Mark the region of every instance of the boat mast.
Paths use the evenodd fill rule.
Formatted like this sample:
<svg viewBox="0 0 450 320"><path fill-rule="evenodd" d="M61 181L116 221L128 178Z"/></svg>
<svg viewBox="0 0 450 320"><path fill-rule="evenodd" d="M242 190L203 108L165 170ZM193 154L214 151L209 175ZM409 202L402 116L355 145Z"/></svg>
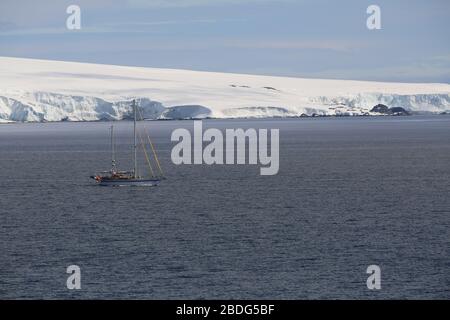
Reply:
<svg viewBox="0 0 450 320"><path fill-rule="evenodd" d="M137 147L136 128L136 117L137 119L136 110L136 105L135 100L133 100L133 104L134 120L134 144L133 148L134 154L134 168L133 173L135 180L137 177Z"/></svg>
<svg viewBox="0 0 450 320"><path fill-rule="evenodd" d="M112 161L112 165L111 172L114 173L116 172L116 167L115 152L114 135L114 129L113 124L110 129L111 129L111 145Z"/></svg>

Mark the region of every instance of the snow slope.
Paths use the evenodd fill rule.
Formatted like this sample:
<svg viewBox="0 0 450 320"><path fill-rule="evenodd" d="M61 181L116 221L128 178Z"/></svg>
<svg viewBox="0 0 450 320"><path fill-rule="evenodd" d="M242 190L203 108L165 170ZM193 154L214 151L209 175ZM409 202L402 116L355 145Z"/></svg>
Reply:
<svg viewBox="0 0 450 320"><path fill-rule="evenodd" d="M82 121L123 119L130 115L130 100L136 97L144 111L144 117L152 119L162 118L169 119L210 117L223 118L246 117L282 117L318 114L334 115L339 114L367 114L374 105L381 103L391 107L403 107L408 110L420 112L437 112L450 111L450 84L417 84L338 80L309 79L191 71L183 70L131 67L29 59L0 57L0 121Z"/></svg>

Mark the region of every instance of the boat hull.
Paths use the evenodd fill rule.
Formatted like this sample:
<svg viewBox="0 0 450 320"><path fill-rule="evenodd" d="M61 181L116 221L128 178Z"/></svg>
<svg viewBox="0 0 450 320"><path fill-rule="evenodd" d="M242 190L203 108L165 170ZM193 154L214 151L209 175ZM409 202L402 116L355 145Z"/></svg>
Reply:
<svg viewBox="0 0 450 320"><path fill-rule="evenodd" d="M128 179L108 180L110 179L106 180L103 180L99 181L99 185L102 186L140 186L147 187L156 186L159 184L160 180L156 179L132 179L126 180Z"/></svg>

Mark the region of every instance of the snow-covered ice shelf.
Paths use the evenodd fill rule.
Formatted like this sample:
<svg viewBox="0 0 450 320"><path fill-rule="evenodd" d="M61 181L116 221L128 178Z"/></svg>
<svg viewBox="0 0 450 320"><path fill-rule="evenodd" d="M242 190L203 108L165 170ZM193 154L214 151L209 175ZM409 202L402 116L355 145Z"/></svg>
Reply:
<svg viewBox="0 0 450 320"><path fill-rule="evenodd" d="M162 119L264 117L292 117L304 115L352 115L371 114L371 108L380 103L392 107L401 107L414 112L432 112L437 113L450 111L450 84L388 83L363 81L310 79L193 71L182 70L118 66L43 60L0 57L0 122L15 121L75 121L118 120L128 117L131 111L130 100L136 98L144 111L144 117L150 119Z"/></svg>

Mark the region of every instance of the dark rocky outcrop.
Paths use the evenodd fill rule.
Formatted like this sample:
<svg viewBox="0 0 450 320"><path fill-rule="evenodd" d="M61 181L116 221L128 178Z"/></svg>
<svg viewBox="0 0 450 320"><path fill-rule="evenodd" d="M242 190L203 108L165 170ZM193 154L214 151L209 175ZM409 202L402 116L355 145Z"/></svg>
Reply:
<svg viewBox="0 0 450 320"><path fill-rule="evenodd" d="M409 112L403 108L401 107L394 107L389 109L392 115L410 115L410 112Z"/></svg>
<svg viewBox="0 0 450 320"><path fill-rule="evenodd" d="M387 106L382 104L378 104L371 109L371 112L373 112L388 115L410 115L410 112L409 112L405 109L401 107L394 107L390 108Z"/></svg>
<svg viewBox="0 0 450 320"><path fill-rule="evenodd" d="M381 113L384 114L388 114L389 112L389 108L388 106L381 104L379 104L375 106L371 109L371 112Z"/></svg>

